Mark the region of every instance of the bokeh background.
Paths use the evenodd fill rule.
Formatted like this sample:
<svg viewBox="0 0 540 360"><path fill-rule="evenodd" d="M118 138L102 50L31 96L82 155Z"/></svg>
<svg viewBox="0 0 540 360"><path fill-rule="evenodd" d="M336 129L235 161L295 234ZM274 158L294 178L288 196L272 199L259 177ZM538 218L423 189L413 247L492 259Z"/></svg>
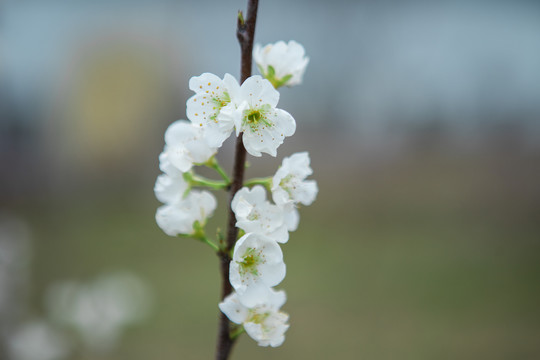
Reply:
<svg viewBox="0 0 540 360"><path fill-rule="evenodd" d="M291 324L285 344L277 349L260 348L244 334L235 348L233 359L471 359L539 359L540 347L540 3L536 1L385 1L261 0L255 41L263 43L294 39L303 44L311 60L302 86L281 90L280 106L297 119L297 134L280 147L277 158L250 159L249 176L270 176L288 154L309 150L320 193L313 206L301 209L301 225L283 249L289 272L281 287L287 291ZM50 315L51 286L68 281L87 284L112 273L128 272L145 284L151 304L143 321L121 328L114 346L102 351L89 351L73 344L66 359L208 359L213 358L219 299L218 261L207 247L192 240L169 238L155 224L154 215L159 203L152 194L165 130L171 122L184 117L189 78L204 72L239 74L239 49L235 38L236 12L246 7L245 1L121 1L6 0L0 3L0 267L0 359L20 360L9 353L21 326L38 318L57 327ZM221 162L230 171L233 147L229 140L218 155ZM225 216L222 210L213 217L210 227L224 227ZM227 198L220 194L221 210Z"/></svg>

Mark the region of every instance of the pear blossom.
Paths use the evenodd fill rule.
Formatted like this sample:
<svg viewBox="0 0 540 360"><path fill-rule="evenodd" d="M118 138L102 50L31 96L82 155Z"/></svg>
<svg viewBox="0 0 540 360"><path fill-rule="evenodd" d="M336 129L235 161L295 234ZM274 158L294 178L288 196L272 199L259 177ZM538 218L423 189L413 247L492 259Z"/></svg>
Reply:
<svg viewBox="0 0 540 360"><path fill-rule="evenodd" d="M289 240L288 228L284 218L284 213L282 209L266 200L266 192L262 186L258 185L251 189L244 187L236 193L231 203L231 208L235 213L237 221L236 226L248 233L254 233L264 235L280 243L285 243Z"/></svg>
<svg viewBox="0 0 540 360"><path fill-rule="evenodd" d="M287 44L281 40L274 44L269 44L263 47L259 44L254 45L253 57L261 73L266 78L271 81L276 88L284 85L288 86L292 86L300 84L307 65L309 62L309 58L305 56L305 51L303 46L292 39Z"/></svg>
<svg viewBox="0 0 540 360"><path fill-rule="evenodd" d="M225 74L223 80L211 73L205 73L196 77L192 77L189 82L189 88L196 93L186 103L186 110L188 119L197 127L204 128L207 140L210 145L214 147L220 147L225 140L229 137L234 128L234 123L232 119L228 117L218 117L223 107L227 106L231 101L231 92L234 94L239 90L239 85L236 79L230 74Z"/></svg>
<svg viewBox="0 0 540 360"><path fill-rule="evenodd" d="M165 132L165 147L164 151L166 160L164 161L169 163L181 172L186 172L190 170L194 164L203 163L210 159L216 152L216 148L210 146L207 142L204 130L193 126L188 121L182 120L178 120L171 124Z"/></svg>
<svg viewBox="0 0 540 360"><path fill-rule="evenodd" d="M211 216L215 209L217 204L215 197L209 191L190 191L188 195L178 201L159 207L156 213L156 221L158 225L167 235L174 236L182 234L191 234L195 233L194 224L197 221L203 225L208 217Z"/></svg>
<svg viewBox="0 0 540 360"><path fill-rule="evenodd" d="M302 203L304 205L310 205L315 199L318 192L318 187L316 181L312 180L305 180L306 177L312 174L309 155L307 152L295 153L289 157L284 158L281 166L277 171L272 180L272 196L275 203L279 205Z"/></svg>
<svg viewBox="0 0 540 360"><path fill-rule="evenodd" d="M234 121L237 137L242 131L244 147L249 154L259 157L263 152L275 157L277 153L277 148L282 144L285 137L293 135L296 129L295 119L286 111L276 108L279 100L279 93L268 80L257 75L249 77L231 97L231 103L222 109L216 120L221 121Z"/></svg>
<svg viewBox="0 0 540 360"><path fill-rule="evenodd" d="M229 278L230 282L240 297L243 304L247 306L252 306L259 302L262 302L268 295L270 288L278 284L284 279L286 272L286 266L283 260L283 255L280 247L275 241L265 236L253 233L248 233L239 239L235 246L232 259L230 263L230 274Z"/></svg>
<svg viewBox="0 0 540 360"><path fill-rule="evenodd" d="M270 289L267 298L251 307L244 305L236 292L234 292L226 297L219 305L220 310L234 323L243 325L246 332L250 337L257 341L259 346L266 346L279 347L285 340L284 334L289 327L287 323L289 317L285 312L278 311L285 302L286 296L284 291L277 291Z"/></svg>
<svg viewBox="0 0 540 360"><path fill-rule="evenodd" d="M167 174L162 174L157 177L154 189L154 192L157 199L163 203L168 204L172 204L181 201L185 192L188 188L188 183L184 179L182 175L178 176L171 176Z"/></svg>

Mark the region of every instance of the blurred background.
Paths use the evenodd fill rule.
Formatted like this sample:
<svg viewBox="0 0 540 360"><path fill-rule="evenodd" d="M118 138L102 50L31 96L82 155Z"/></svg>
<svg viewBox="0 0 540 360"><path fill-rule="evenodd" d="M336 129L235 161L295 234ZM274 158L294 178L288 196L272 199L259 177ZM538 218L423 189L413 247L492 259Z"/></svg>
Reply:
<svg viewBox="0 0 540 360"><path fill-rule="evenodd" d="M273 175L283 157L298 151L309 151L320 190L316 203L301 210L301 225L283 248L288 271L281 288L287 290L291 325L283 347L264 350L244 335L234 349L233 359L416 359L539 359L540 349L540 3L536 1L383 1L261 0L255 40L263 44L293 39L303 44L311 59L302 86L281 90L280 106L297 119L297 133L280 147L277 158L250 159L249 177ZM170 123L184 117L189 78L205 72L238 76L240 64L235 32L237 11L246 7L246 1L7 0L0 3L0 358L9 360L112 359L213 359L219 299L218 261L208 248L193 240L169 238L155 225L154 215L159 203L152 194L165 130ZM217 156L226 169L231 170L233 142L230 138ZM219 195L220 209L208 228L224 227L226 195ZM71 311L77 319L64 319Z"/></svg>

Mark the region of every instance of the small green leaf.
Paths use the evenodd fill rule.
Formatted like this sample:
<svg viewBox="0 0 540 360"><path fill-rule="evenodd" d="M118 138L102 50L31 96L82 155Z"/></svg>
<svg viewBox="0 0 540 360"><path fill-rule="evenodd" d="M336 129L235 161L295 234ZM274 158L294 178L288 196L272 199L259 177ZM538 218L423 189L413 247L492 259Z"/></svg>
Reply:
<svg viewBox="0 0 540 360"><path fill-rule="evenodd" d="M244 16L243 18L243 13L240 9L238 12L238 19L241 25L243 26L245 23Z"/></svg>
<svg viewBox="0 0 540 360"><path fill-rule="evenodd" d="M272 65L268 65L268 71L266 75L267 79L268 78L274 79L275 77L275 70L273 66Z"/></svg>
<svg viewBox="0 0 540 360"><path fill-rule="evenodd" d="M291 79L293 75L292 74L288 74L281 79L276 81L275 87L277 88L282 86L286 85L287 82Z"/></svg>

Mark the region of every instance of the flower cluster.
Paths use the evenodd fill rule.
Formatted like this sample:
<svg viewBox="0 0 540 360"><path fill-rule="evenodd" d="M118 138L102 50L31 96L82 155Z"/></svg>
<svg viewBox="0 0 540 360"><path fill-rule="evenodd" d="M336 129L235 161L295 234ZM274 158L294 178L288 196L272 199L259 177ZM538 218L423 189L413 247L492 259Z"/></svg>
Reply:
<svg viewBox="0 0 540 360"><path fill-rule="evenodd" d="M195 94L187 100L186 109L188 121L179 120L169 126L165 134L165 147L159 158L162 174L158 176L154 189L156 196L164 205L157 210L156 221L163 231L170 236L190 236L205 242L217 251L224 250L207 237L204 228L208 218L214 211L217 205L215 197L207 190L194 190L193 187L205 187L215 190L226 189L232 184L227 174L219 165L215 157L217 151L231 134L242 135L243 146L250 155L260 157L264 153L274 157L285 138L295 134L296 122L289 113L277 107L280 95L276 88L300 84L309 59L305 57L303 46L293 41L255 47L253 56L263 76L251 76L241 84L229 73L222 78L206 72L189 80L189 87ZM305 179L312 174L308 152L300 152L286 158L273 177L249 180L234 196L230 205L236 217L236 227L243 230L233 249L229 280L235 290L218 305L221 310L233 323L241 325L246 332L262 346L280 346L284 340L284 334L288 327L288 315L279 310L286 300L285 292L272 289L284 280L286 269L280 245L289 241L289 232L297 229L299 220L298 205L311 205L319 191L315 181ZM218 181L201 177L194 172L194 166L206 166L217 171L223 180ZM272 202L267 199L267 189L271 194Z"/></svg>
<svg viewBox="0 0 540 360"><path fill-rule="evenodd" d="M285 292L272 290L285 278L286 268L279 243L286 243L289 239L289 232L297 229L299 218L297 207L299 203L309 205L314 201L318 191L316 181L304 179L312 173L309 163L309 155L305 152L301 152L284 159L282 165L273 177L268 179L266 185L271 191L274 204L267 200L264 187L257 185L250 189L246 186L236 193L231 204L237 220L236 226L246 233L236 243L230 265L230 282L235 291L220 304L220 309L234 322L243 325L246 332L262 346L280 346L284 339L284 333L288 328L288 315L278 310L285 301Z"/></svg>

